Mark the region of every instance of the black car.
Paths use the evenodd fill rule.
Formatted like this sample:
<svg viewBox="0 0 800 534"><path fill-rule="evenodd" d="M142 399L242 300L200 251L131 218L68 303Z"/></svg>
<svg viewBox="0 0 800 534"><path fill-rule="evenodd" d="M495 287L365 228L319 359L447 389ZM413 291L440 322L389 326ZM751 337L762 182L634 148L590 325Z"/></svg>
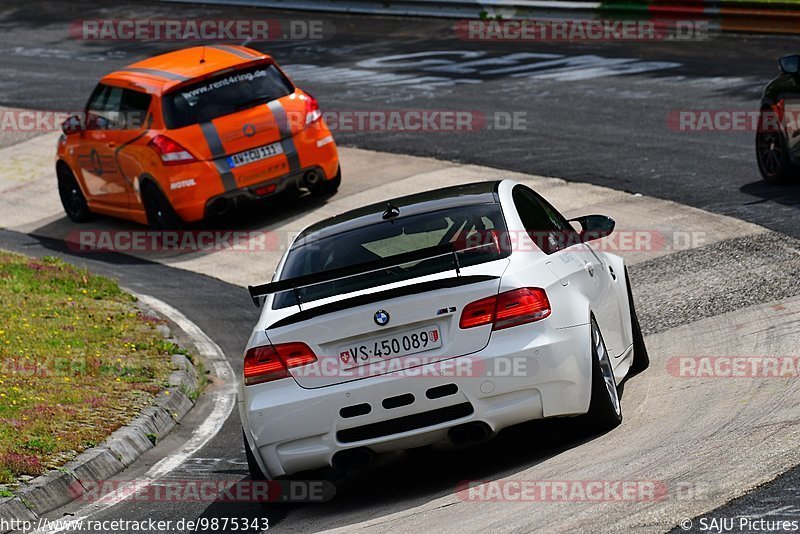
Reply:
<svg viewBox="0 0 800 534"><path fill-rule="evenodd" d="M779 63L781 74L771 81L764 90L761 102L761 118L756 137L756 150L759 169L765 181L775 183L785 181L800 174L800 125L797 121L800 117L800 55L791 55L780 58Z"/></svg>

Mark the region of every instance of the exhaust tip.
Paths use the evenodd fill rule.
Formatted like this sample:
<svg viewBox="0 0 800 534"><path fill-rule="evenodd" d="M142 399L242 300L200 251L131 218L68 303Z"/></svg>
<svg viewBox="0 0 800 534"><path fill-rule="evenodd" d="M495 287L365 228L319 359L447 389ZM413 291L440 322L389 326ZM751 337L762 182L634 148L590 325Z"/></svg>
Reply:
<svg viewBox="0 0 800 534"><path fill-rule="evenodd" d="M332 467L345 471L351 470L354 464L352 455L350 451L340 451L335 454L332 459L331 463Z"/></svg>
<svg viewBox="0 0 800 534"><path fill-rule="evenodd" d="M364 448L354 450L352 456L356 467L363 467L368 465L372 462L373 454L371 450Z"/></svg>
<svg viewBox="0 0 800 534"><path fill-rule="evenodd" d="M469 436L466 429L462 426L452 428L449 432L449 436L452 443L457 446L462 446L466 444L469 440Z"/></svg>
<svg viewBox="0 0 800 534"><path fill-rule="evenodd" d="M368 448L362 447L363 448L351 449L337 452L333 457L331 461L332 467L344 471L352 470L358 468L365 467L371 463L374 457L374 452Z"/></svg>
<svg viewBox="0 0 800 534"><path fill-rule="evenodd" d="M213 201L212 202L209 207L210 210L213 214L218 216L223 215L229 211L231 207L231 203L230 199L222 197L224 198L218 198Z"/></svg>
<svg viewBox="0 0 800 534"><path fill-rule="evenodd" d="M467 431L469 435L471 441L475 443L480 443L486 441L488 438L490 433L488 428L485 423L479 422L480 423L475 423L470 426Z"/></svg>
<svg viewBox="0 0 800 534"><path fill-rule="evenodd" d="M321 181L322 177L319 172L314 170L309 170L311 171L306 172L303 178L304 184L309 187L313 187Z"/></svg>
<svg viewBox="0 0 800 534"><path fill-rule="evenodd" d="M450 429L449 433L449 437L452 443L457 446L462 446L470 444L478 444L488 440L491 432L487 424L483 422L473 422L457 426Z"/></svg>

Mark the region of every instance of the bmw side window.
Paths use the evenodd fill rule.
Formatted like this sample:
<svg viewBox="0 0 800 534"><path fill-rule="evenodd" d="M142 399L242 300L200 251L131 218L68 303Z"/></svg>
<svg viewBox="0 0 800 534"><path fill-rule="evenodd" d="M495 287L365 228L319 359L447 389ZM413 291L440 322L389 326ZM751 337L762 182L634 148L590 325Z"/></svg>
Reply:
<svg viewBox="0 0 800 534"><path fill-rule="evenodd" d="M129 130L137 130L142 128L145 122L152 99L151 95L141 92L128 89L123 90L121 105L121 128Z"/></svg>
<svg viewBox="0 0 800 534"><path fill-rule="evenodd" d="M526 231L543 252L551 254L566 247L570 244L569 237L575 232L570 224L550 205L532 191L522 186L516 186L512 194L515 206Z"/></svg>
<svg viewBox="0 0 800 534"><path fill-rule="evenodd" d="M116 129L120 127L120 112L123 89L106 85L99 84L93 93L87 105L87 110L86 125L88 130L101 130Z"/></svg>

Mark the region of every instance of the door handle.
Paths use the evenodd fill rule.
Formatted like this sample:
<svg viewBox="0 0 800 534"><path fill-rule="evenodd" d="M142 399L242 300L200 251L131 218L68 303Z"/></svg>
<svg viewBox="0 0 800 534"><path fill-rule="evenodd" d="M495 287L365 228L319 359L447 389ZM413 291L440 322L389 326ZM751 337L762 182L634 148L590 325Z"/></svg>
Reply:
<svg viewBox="0 0 800 534"><path fill-rule="evenodd" d="M586 262L584 266L585 269L592 278L594 275L594 265L590 262Z"/></svg>

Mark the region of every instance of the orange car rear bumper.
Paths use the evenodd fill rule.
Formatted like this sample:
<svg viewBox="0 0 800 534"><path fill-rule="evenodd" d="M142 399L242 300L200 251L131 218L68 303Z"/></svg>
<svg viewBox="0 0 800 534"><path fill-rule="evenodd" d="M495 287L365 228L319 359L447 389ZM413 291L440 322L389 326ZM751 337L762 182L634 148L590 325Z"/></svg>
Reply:
<svg viewBox="0 0 800 534"><path fill-rule="evenodd" d="M289 171L276 176L268 168L259 170L258 166L249 174L245 172L246 180L240 180L237 175L237 184L243 181L247 184L233 189L225 189L217 164L213 161L204 161L189 165L178 173L172 173L166 183L159 181L177 214L186 222L196 222L209 216L222 214L233 209L240 203L262 199L282 192L289 188L307 185L314 180L333 180L339 171L339 162L337 148L332 140L318 146L319 141L325 141L325 136L320 136L318 132L310 131L293 136L300 164L294 168L284 165L283 169ZM258 180L259 175L264 175L266 179Z"/></svg>

